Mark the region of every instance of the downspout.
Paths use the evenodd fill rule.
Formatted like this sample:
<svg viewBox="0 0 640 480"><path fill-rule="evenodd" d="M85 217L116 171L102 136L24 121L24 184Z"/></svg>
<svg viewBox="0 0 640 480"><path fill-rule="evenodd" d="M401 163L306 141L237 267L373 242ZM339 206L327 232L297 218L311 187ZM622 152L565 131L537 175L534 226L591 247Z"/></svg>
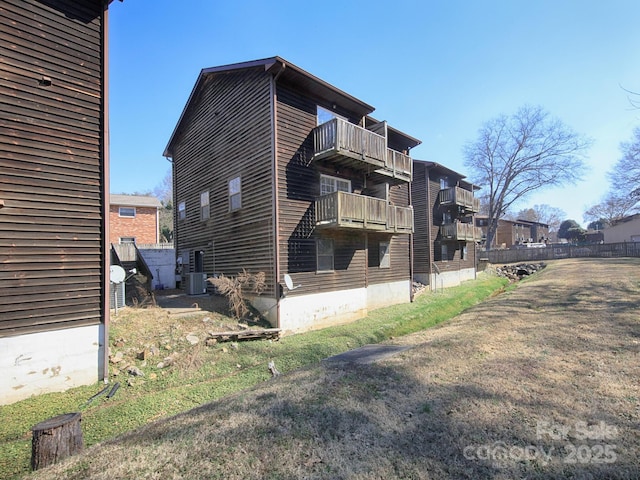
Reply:
<svg viewBox="0 0 640 480"><path fill-rule="evenodd" d="M279 187L278 176L278 166L277 143L278 139L277 132L277 89L276 84L279 77L286 68L286 64L282 62L281 67L275 75L271 77L270 86L271 118L271 149L273 158L272 175L273 234L274 242L274 296L276 300L276 323L275 328L280 328L281 323L280 320L280 257L279 234L279 198L278 191Z"/></svg>
<svg viewBox="0 0 640 480"><path fill-rule="evenodd" d="M433 278L433 257L434 253L432 237L433 208L430 197L430 190L429 168L425 166L426 197L427 213L427 230L428 236L429 262L429 282L435 283L435 280ZM430 285L430 290L433 290L433 285Z"/></svg>
<svg viewBox="0 0 640 480"><path fill-rule="evenodd" d="M103 202L103 228L104 234L101 247L103 254L103 311L104 325L103 362L102 380L107 384L109 377L109 338L110 304L110 249L108 249L110 232L109 223L110 200L109 167L109 129L108 64L108 3L103 6L101 30L102 28L102 76L101 80L102 88L102 102L103 120L102 130L103 140L101 148L103 168L103 190L102 194Z"/></svg>
<svg viewBox="0 0 640 480"><path fill-rule="evenodd" d="M415 212L413 212L413 224L412 231L409 237L409 260L410 258L409 268L410 286L409 284L410 292L410 301L413 302L414 300L413 282L414 280L413 276L414 274L414 252L413 243L414 239L415 219ZM413 211L412 194L412 179L408 184L408 195L409 205ZM413 178L413 165L411 165L412 172L411 179Z"/></svg>
<svg viewBox="0 0 640 480"><path fill-rule="evenodd" d="M176 187L177 187L176 177L175 170L175 163L171 155L164 157L171 163L172 185L172 207L173 233L171 241L173 245L174 249L174 264L177 266L178 265L177 260L179 255L177 245L178 216L177 193ZM174 281L176 274L177 270L174 269ZM182 282L182 270L179 275L181 275L180 282ZM184 258L182 263L184 264ZM173 152L170 153L173 155Z"/></svg>

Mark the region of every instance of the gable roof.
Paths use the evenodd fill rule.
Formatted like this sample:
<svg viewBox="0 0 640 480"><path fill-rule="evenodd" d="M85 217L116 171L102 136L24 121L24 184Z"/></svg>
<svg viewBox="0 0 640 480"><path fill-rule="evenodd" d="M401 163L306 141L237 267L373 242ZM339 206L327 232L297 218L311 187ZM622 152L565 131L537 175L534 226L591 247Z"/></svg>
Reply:
<svg viewBox="0 0 640 480"><path fill-rule="evenodd" d="M161 203L156 197L150 196L133 195L115 194L110 194L110 205L126 206L141 207L154 207L158 208L163 207Z"/></svg>
<svg viewBox="0 0 640 480"><path fill-rule="evenodd" d="M326 100L330 103L338 104L355 114L363 117L374 111L374 107L341 90L288 61L278 56L268 58L202 69L198 77L174 130L164 151L163 156L171 158L173 151L173 144L182 123L191 104L197 97L200 89L206 77L232 71L254 68L262 68L273 76L278 82L282 82Z"/></svg>
<svg viewBox="0 0 640 480"><path fill-rule="evenodd" d="M516 221L520 223L522 223L539 226L548 228L549 226L548 224L540 222L528 220L526 219L517 219Z"/></svg>
<svg viewBox="0 0 640 480"><path fill-rule="evenodd" d="M466 176L443 165L436 162L429 161L416 159L413 159L414 163L422 164L428 169L433 169L449 175L452 175L458 178L460 184L474 191L482 189L481 187L470 182L465 180Z"/></svg>

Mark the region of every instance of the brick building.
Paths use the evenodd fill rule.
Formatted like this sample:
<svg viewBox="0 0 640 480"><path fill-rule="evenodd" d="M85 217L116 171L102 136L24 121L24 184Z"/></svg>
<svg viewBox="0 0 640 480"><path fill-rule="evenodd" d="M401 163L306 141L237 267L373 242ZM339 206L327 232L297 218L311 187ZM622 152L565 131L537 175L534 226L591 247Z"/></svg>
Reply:
<svg viewBox="0 0 640 480"><path fill-rule="evenodd" d="M159 243L159 210L162 206L159 200L152 196L126 195L112 195L110 197L110 211L109 215L110 229L110 236L109 240L111 244L126 243L149 244Z"/></svg>

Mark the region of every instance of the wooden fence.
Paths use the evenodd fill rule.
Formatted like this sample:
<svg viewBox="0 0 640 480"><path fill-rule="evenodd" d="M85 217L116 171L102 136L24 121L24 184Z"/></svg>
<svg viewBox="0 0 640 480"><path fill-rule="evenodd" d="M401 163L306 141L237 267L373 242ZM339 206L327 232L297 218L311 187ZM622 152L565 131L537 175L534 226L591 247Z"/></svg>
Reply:
<svg viewBox="0 0 640 480"><path fill-rule="evenodd" d="M603 258L626 257L640 257L640 242L631 242L627 243L600 244L576 246L577 245L558 245L548 246L544 248L527 248L504 250L495 250L479 252L479 259L488 259L489 263L496 264L504 264L520 262L528 262L568 258L596 257Z"/></svg>

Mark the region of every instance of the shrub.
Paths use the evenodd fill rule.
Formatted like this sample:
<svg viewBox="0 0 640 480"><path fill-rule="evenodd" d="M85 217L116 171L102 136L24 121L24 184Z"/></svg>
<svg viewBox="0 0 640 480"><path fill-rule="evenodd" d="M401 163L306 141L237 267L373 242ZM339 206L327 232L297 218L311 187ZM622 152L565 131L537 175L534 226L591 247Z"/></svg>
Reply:
<svg viewBox="0 0 640 480"><path fill-rule="evenodd" d="M228 299L229 303L229 307L236 319L241 319L249 312L249 308L244 293L248 291L258 294L262 293L266 287L264 271L252 274L244 270L235 277L227 277L221 274L218 278L212 277L207 280L216 287L218 291Z"/></svg>

